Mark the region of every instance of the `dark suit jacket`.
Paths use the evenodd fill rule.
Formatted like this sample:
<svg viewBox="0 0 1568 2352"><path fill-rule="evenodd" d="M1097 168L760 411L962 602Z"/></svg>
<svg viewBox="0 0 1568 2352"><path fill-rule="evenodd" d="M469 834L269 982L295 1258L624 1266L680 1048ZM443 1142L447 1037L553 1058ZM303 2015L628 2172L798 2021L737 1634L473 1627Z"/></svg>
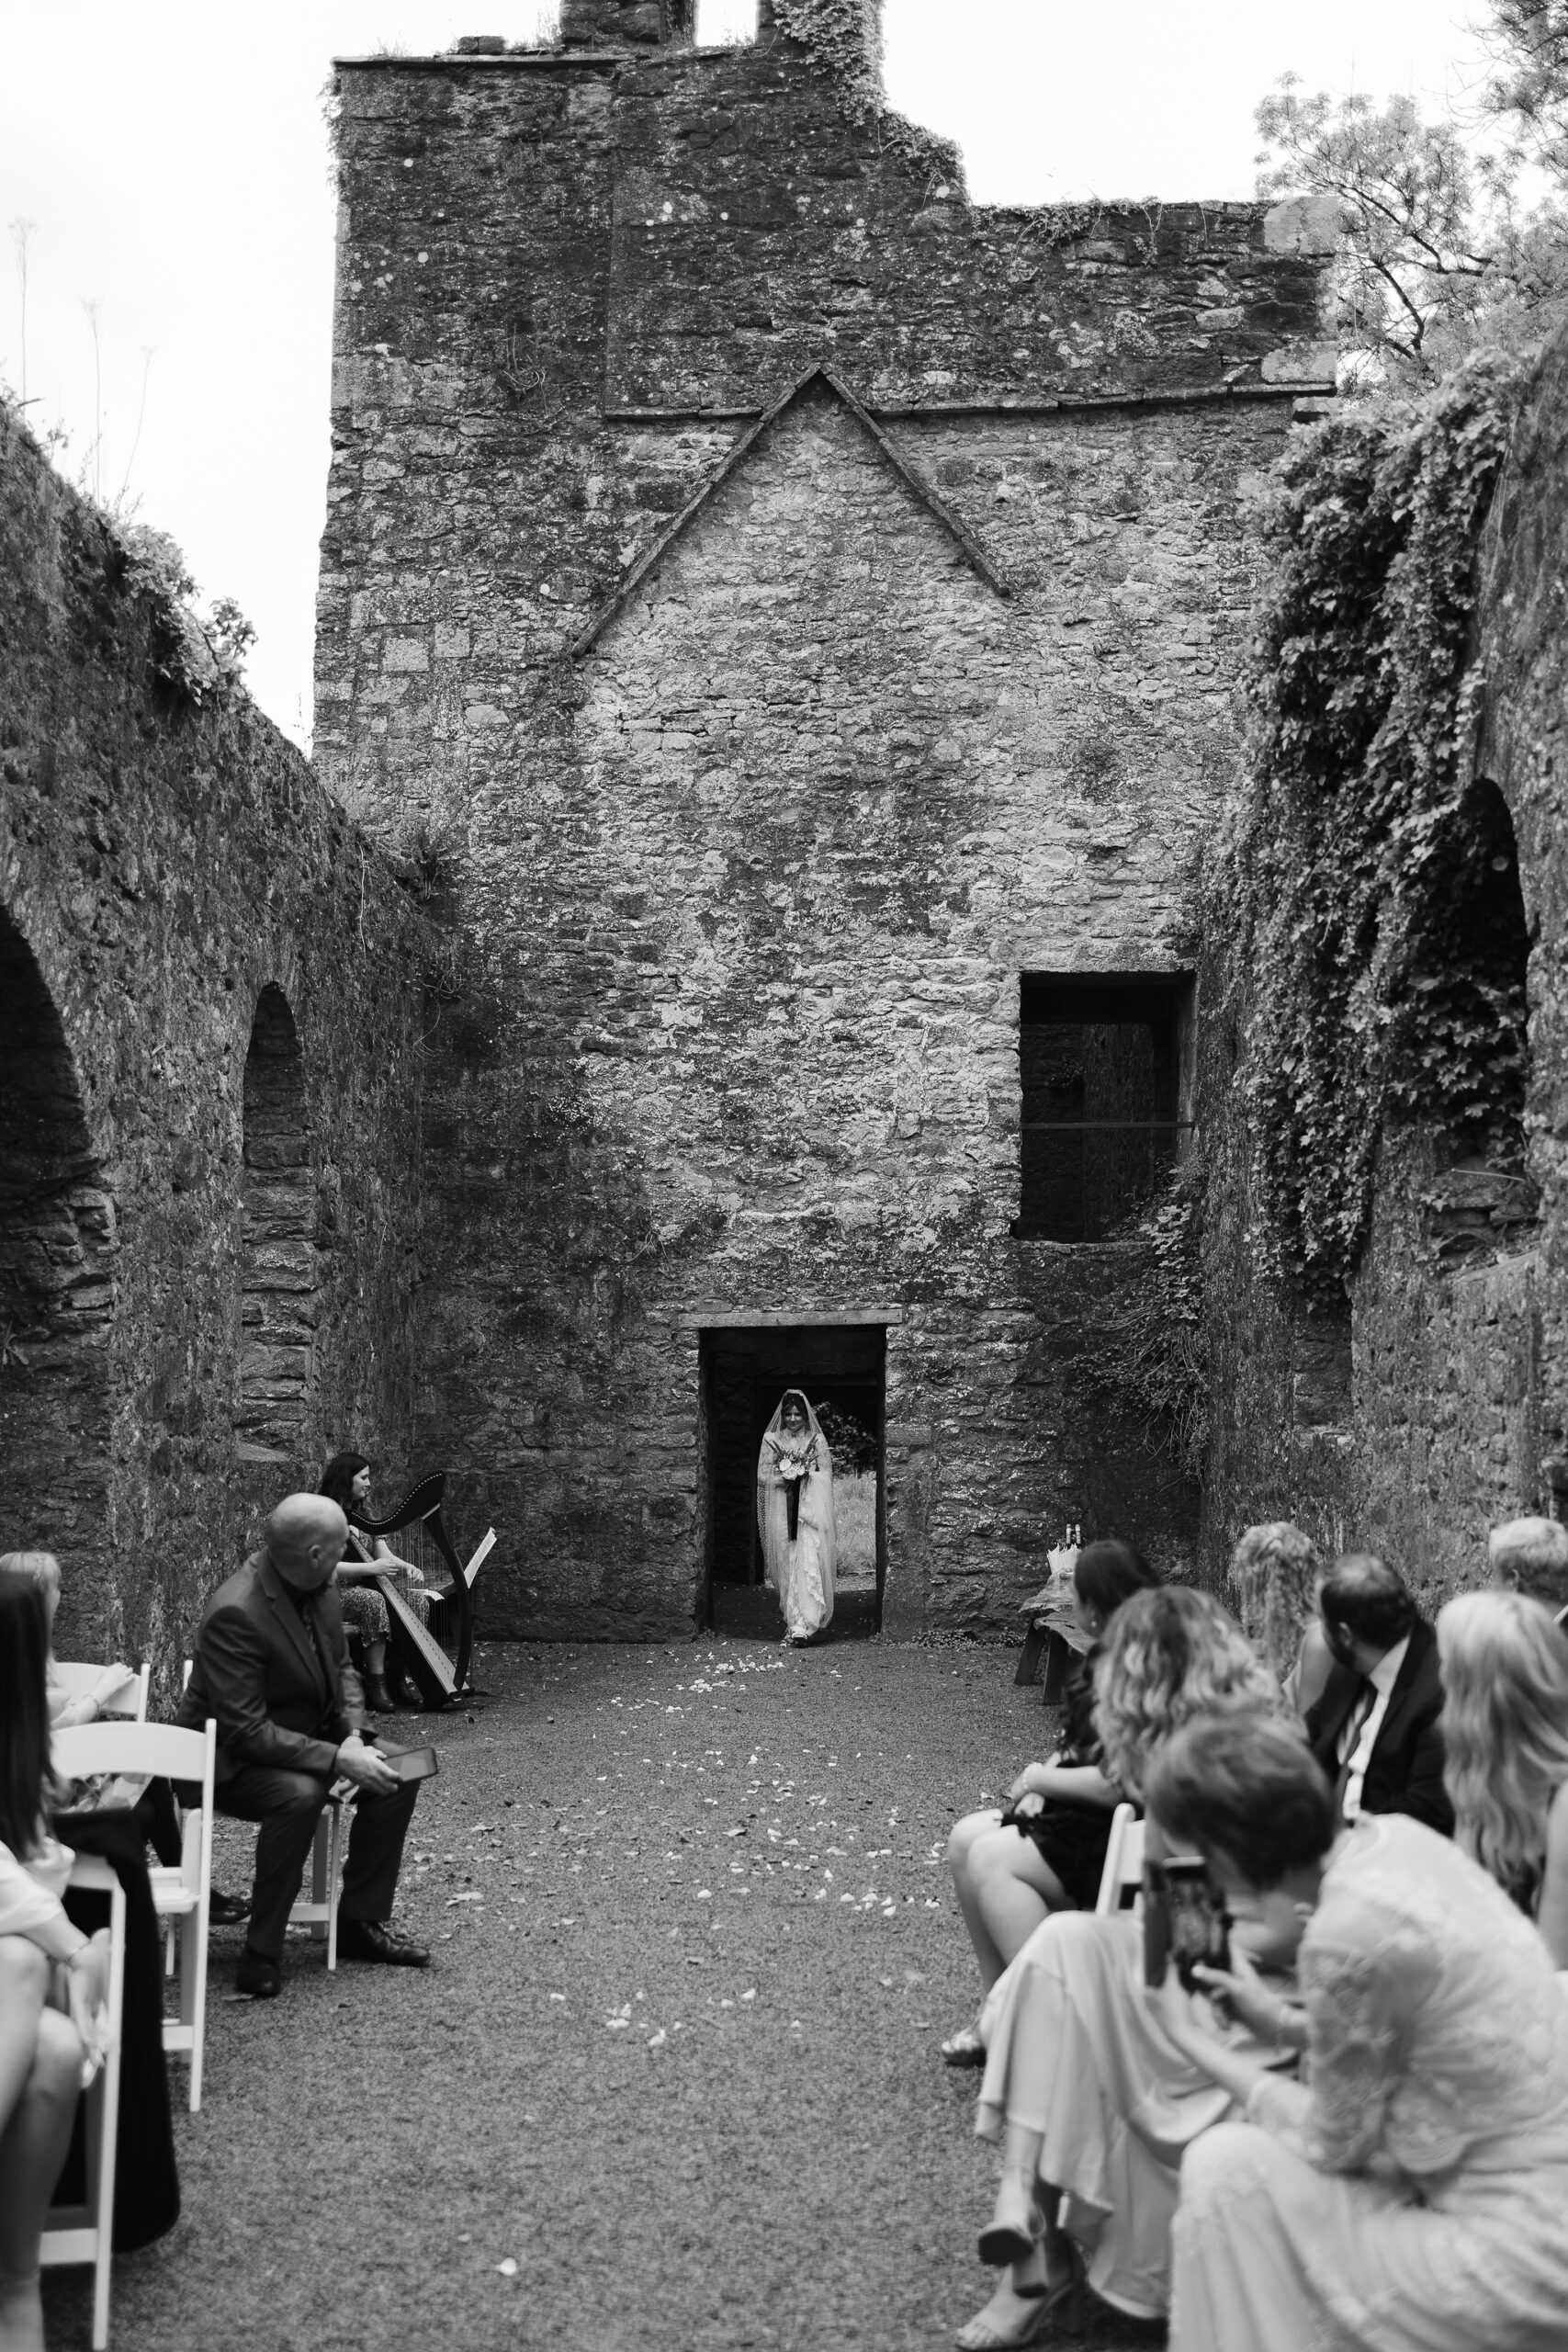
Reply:
<svg viewBox="0 0 1568 2352"><path fill-rule="evenodd" d="M1443 1702L1435 1633L1427 1622L1416 1621L1375 1742L1363 1781L1361 1806L1365 1813L1404 1813L1444 1835L1452 1835L1454 1815L1442 1783L1443 1751L1439 1719ZM1361 1688L1360 1679L1349 1669L1336 1664L1316 1705L1308 1712L1304 1725L1314 1752L1331 1782L1337 1786L1341 1770L1337 1754L1338 1736Z"/></svg>
<svg viewBox="0 0 1568 2352"><path fill-rule="evenodd" d="M264 1550L254 1555L210 1597L197 1632L192 1671L176 1719L180 1724L200 1729L210 1716L218 1727L216 1778L220 1784L243 1765L260 1765L332 1777L338 1745L364 1723L363 1692L348 1657L339 1598L333 1580L303 1600L316 1632L314 1645L292 1591L284 1585Z"/></svg>

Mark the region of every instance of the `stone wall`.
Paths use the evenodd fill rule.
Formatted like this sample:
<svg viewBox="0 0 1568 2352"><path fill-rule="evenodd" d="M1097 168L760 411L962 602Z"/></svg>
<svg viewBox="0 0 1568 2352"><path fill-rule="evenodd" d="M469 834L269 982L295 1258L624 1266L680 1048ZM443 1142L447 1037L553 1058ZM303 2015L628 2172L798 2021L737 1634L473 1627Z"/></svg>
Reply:
<svg viewBox="0 0 1568 2352"><path fill-rule="evenodd" d="M671 36L671 10L570 8L558 51L344 62L337 72L341 198L332 498L319 600L318 742L326 776L370 831L439 859L460 944L429 1078L425 1441L457 1464L513 1544L483 1596L492 1631L619 1634L690 1624L703 1608L716 1464L704 1399L705 1332L867 1329L886 1335L886 1624L1007 1628L1065 1522L1134 1533L1168 1564L1191 1556L1198 1498L1160 1437L1105 1377L1103 1329L1141 1283L1146 1246L1131 1233L1082 1248L1019 1238L1021 976L1190 972L1193 886L1235 755L1235 673L1253 579L1246 494L1331 366L1316 336L1323 220L1300 204L987 213L968 205L955 158L880 110L855 45L866 11L780 5L756 49L696 54Z"/></svg>
<svg viewBox="0 0 1568 2352"><path fill-rule="evenodd" d="M1438 1137L1408 1127L1383 1138L1372 1228L1341 1318L1303 1316L1256 1280L1248 1232L1246 1139L1227 1091L1237 1023L1246 1018L1246 975L1228 971L1218 942L1208 992L1228 1013L1213 1026L1201 1097L1210 1134L1208 1292L1216 1385L1216 1431L1206 1478L1202 1555L1218 1577L1234 1537L1251 1519L1296 1516L1333 1549L1353 1543L1389 1555L1430 1604L1484 1577L1486 1526L1523 1511L1562 1510L1568 1484L1568 1318L1563 1311L1568 1118L1568 1010L1561 945L1568 932L1568 865L1562 843L1568 785L1561 581L1568 568L1568 339L1547 354L1517 425L1482 544L1476 673L1481 688L1474 773L1500 787L1513 821L1529 934L1529 1170L1540 1201L1515 1175L1450 1164Z"/></svg>
<svg viewBox="0 0 1568 2352"><path fill-rule="evenodd" d="M66 488L10 412L0 410L0 1545L54 1548L65 1566L60 1654L148 1656L172 1673L204 1595L238 1560L256 1508L317 1474L325 1449L355 1442L386 1464L386 1492L408 1468L415 1368L421 967L431 960L425 923L300 757L239 693L209 677L200 701L169 682L170 615L130 566L124 543ZM283 1127L244 1102L256 1042L275 1046L279 1018L291 1026L295 1113ZM283 1170L293 1191L281 1227L246 1181Z"/></svg>

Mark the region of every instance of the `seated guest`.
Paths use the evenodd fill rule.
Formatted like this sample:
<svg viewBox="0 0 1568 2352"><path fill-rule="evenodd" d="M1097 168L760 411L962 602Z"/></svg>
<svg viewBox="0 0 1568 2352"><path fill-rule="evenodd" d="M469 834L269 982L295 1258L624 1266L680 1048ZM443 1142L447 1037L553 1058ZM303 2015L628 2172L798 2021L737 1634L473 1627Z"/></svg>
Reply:
<svg viewBox="0 0 1568 2352"><path fill-rule="evenodd" d="M0 1570L0 2347L42 2347L39 2248L43 2226L68 2151L83 2079L85 2049L96 2041L108 1994L109 1939L106 1929L89 1938L67 1917L61 1899L73 1856L51 1833L46 1681L48 1627L41 1591L32 1578Z"/></svg>
<svg viewBox="0 0 1568 2352"><path fill-rule="evenodd" d="M1323 1580L1318 1600L1325 1637L1335 1662L1321 1696L1305 1715L1307 1735L1316 1758L1335 1787L1340 1819L1353 1825L1363 1814L1404 1813L1446 1835L1452 1833L1452 1809L1443 1785L1442 1698L1435 1636L1399 1576L1382 1560L1369 1554L1348 1554L1335 1562Z"/></svg>
<svg viewBox="0 0 1568 2352"><path fill-rule="evenodd" d="M1568 1641L1541 1603L1519 1592L1490 1590L1461 1596L1438 1612L1437 1636L1444 1698L1445 1785L1455 1811L1455 1839L1538 1925L1556 1969L1568 1971Z"/></svg>
<svg viewBox="0 0 1568 2352"><path fill-rule="evenodd" d="M109 1702L122 1695L136 1678L125 1665L107 1666L91 1691L71 1700L55 1675L52 1636L62 1581L59 1561L51 1553L34 1551L0 1555L0 1570L28 1576L38 1586L43 1598L51 1643L46 1671L51 1731L97 1722ZM172 1785L165 1778L152 1778L131 1810L131 1818L144 1842L152 1845L161 1865L176 1869L182 1861L183 1843ZM246 1917L249 1905L215 1888L209 1894L209 1918L214 1925L231 1925Z"/></svg>
<svg viewBox="0 0 1568 2352"><path fill-rule="evenodd" d="M1500 1588L1523 1592L1545 1605L1560 1625L1568 1621L1568 1530L1561 1522L1542 1517L1523 1517L1493 1528L1488 1534L1488 1555L1493 1583Z"/></svg>
<svg viewBox="0 0 1568 2352"><path fill-rule="evenodd" d="M1306 2078L1287 2080L1218 2037L1208 2001L1184 1993L1174 1972L1148 1999L1163 2028L1233 2110L1187 2148L1173 2234L1172 2352L1551 2352L1568 2338L1568 2014L1540 1939L1495 1883L1453 1842L1407 1815L1384 1814L1344 1830L1320 1771L1284 1726L1256 1721L1189 1725L1153 1762L1147 1804L1170 1846L1199 1850L1234 1910L1253 1906L1295 1940L1303 2008L1285 2006L1242 1961L1230 1972L1199 1969L1200 1982L1265 2043L1276 2038L1305 2046Z"/></svg>
<svg viewBox="0 0 1568 2352"><path fill-rule="evenodd" d="M1288 1701L1302 1716L1318 1699L1333 1666L1316 1600L1322 1565L1314 1541L1292 1522L1271 1522L1247 1528L1237 1542L1230 1560L1230 1576L1241 1625L1257 1651L1276 1676Z"/></svg>
<svg viewBox="0 0 1568 2352"><path fill-rule="evenodd" d="M346 1538L346 1520L337 1505L323 1498L298 1493L284 1499L266 1522L264 1545L209 1600L197 1637L193 1670L176 1720L196 1728L213 1717L218 1728L216 1808L221 1814L260 1823L249 1933L235 1982L239 1991L264 1998L279 1993L284 1935L321 1813L334 1780L347 1777L358 1792L339 1909L338 1957L412 1966L427 1965L428 1951L395 1935L387 1924L393 1905L403 1843L417 1795L417 1783L400 1783L361 1732L363 1715L358 1680L349 1663L333 1575Z"/></svg>
<svg viewBox="0 0 1568 2352"><path fill-rule="evenodd" d="M62 1577L58 1557L47 1551L16 1551L0 1554L0 1572L26 1576L37 1584L43 1597L50 1638L47 1669L49 1717L51 1727L63 1728L96 1722L112 1701L122 1697L136 1679L130 1668L121 1663L105 1667L91 1690L72 1698L58 1679L52 1646L53 1628L61 1597Z"/></svg>
<svg viewBox="0 0 1568 2352"><path fill-rule="evenodd" d="M385 1543L362 1531L359 1523L368 1510L372 1469L367 1458L350 1450L335 1453L324 1467L318 1492L339 1504L350 1524L343 1566L373 1564L396 1578L405 1600L423 1617L429 1608L420 1567L392 1555ZM364 1689L368 1708L377 1713L392 1712L399 1701L397 1667L389 1660L389 1614L384 1595L372 1585L344 1581L340 1572L337 1580L344 1623L361 1635L365 1657ZM407 1702L417 1709L418 1700Z"/></svg>
<svg viewBox="0 0 1568 2352"><path fill-rule="evenodd" d="M1009 1790L1007 1809L978 1812L961 1819L951 1834L947 1857L960 1906L987 1992L1049 1911L1094 1905L1109 1842L1111 1814L1123 1794L1100 1769L1100 1742L1093 1724L1094 1675L1106 1626L1124 1600L1159 1581L1134 1546L1105 1539L1078 1549L1073 1574L1076 1614L1091 1645L1075 1663L1064 1693L1064 1741L1049 1761L1027 1765ZM976 2030L966 2028L941 2046L949 2065L982 2064L986 2052Z"/></svg>
<svg viewBox="0 0 1568 2352"><path fill-rule="evenodd" d="M1032 2342L1085 2278L1101 2298L1134 2317L1157 2317L1168 2301L1168 2220L1175 2204L1179 2152L1190 2138L1226 2110L1226 2098L1202 2081L1149 2016L1142 1996L1142 1931L1131 1910L1110 1915L1055 1912L1036 1930L996 1986L982 2018L987 2053L976 2132L1002 2144L1003 2172L993 2220L979 2242L983 2260L1010 2266L1001 2288L958 2337L965 2352ZM1097 1668L1095 1716L1107 1776L1141 1801L1151 1758L1182 1724L1201 1716L1273 1714L1281 1705L1278 1690L1235 1623L1211 1596L1180 1587L1137 1593L1115 1613ZM1256 1928L1258 1950L1268 1949L1267 1923Z"/></svg>

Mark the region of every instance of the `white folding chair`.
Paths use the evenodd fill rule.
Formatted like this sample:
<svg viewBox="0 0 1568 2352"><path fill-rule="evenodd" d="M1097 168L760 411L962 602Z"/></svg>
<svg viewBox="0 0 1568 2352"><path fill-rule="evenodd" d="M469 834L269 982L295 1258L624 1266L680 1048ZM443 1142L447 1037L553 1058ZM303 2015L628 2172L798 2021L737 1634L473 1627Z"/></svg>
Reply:
<svg viewBox="0 0 1568 2352"><path fill-rule="evenodd" d="M1129 1803L1119 1804L1112 1814L1110 1838L1096 1906L1096 1916L1110 1916L1133 1905L1141 1888L1144 1859L1144 1824Z"/></svg>
<svg viewBox="0 0 1568 2352"><path fill-rule="evenodd" d="M108 2311L120 2074L120 2051L123 2003L126 1905L124 1893L116 1873L99 1857L78 1855L71 1871L70 1885L107 1893L110 1899L110 1956L107 2049L104 2064L86 2095L86 2197L83 2205L51 2208L42 2236L39 2259L44 2267L92 2264L94 2276L92 2352L106 2352L108 2339Z"/></svg>
<svg viewBox="0 0 1568 2352"><path fill-rule="evenodd" d="M328 1972L336 1970L337 1915L340 1886L344 1811L349 1784L344 1783L331 1794L316 1826L311 1856L311 1893L309 1898L301 1894L290 1910L288 1925L307 1928L315 1940L326 1939ZM182 1665L182 1689L188 1686L193 1662L187 1657ZM476 1556L475 1568L488 1548L486 1544Z"/></svg>
<svg viewBox="0 0 1568 2352"><path fill-rule="evenodd" d="M100 1705L99 1713L102 1717L145 1722L151 1677L151 1664L145 1661L132 1680L107 1704ZM56 1661L53 1668L54 1683L73 1701L90 1694L107 1669L106 1664Z"/></svg>
<svg viewBox="0 0 1568 2352"><path fill-rule="evenodd" d="M102 1772L144 1780L155 1777L201 1784L200 1805L185 1809L182 1861L177 1867L157 1866L148 1870L155 1909L178 1947L179 2015L164 2020L164 2052L188 2055L191 2066L189 2105L192 2112L199 2110L204 2061L206 1987L210 1893L216 1726L210 1718L202 1731L164 1724L102 1723L55 1732L51 1747L55 1768L73 1780Z"/></svg>

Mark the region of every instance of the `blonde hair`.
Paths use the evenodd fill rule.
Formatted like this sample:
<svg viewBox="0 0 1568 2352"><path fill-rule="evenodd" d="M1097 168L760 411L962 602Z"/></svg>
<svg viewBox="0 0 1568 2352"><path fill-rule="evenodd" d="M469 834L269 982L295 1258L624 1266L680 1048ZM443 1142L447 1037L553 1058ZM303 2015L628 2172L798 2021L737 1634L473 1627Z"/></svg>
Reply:
<svg viewBox="0 0 1568 2352"><path fill-rule="evenodd" d="M7 1552L0 1555L0 1571L25 1577L41 1589L51 1608L58 1604L61 1591L61 1571L59 1562L55 1555L45 1550Z"/></svg>
<svg viewBox="0 0 1568 2352"><path fill-rule="evenodd" d="M1280 1711L1280 1690L1234 1620L1212 1596L1185 1587L1165 1587L1134 1594L1114 1613L1096 1670L1094 1719L1106 1775L1131 1796L1141 1797L1144 1776L1154 1750L1181 1725L1198 1717Z"/></svg>
<svg viewBox="0 0 1568 2352"><path fill-rule="evenodd" d="M1317 1590L1322 1573L1321 1558L1312 1539L1292 1522L1266 1522L1246 1529L1233 1550L1229 1573L1243 1629L1261 1652L1274 1674L1283 1679L1296 1663L1304 1632L1317 1615Z"/></svg>
<svg viewBox="0 0 1568 2352"><path fill-rule="evenodd" d="M1557 1790L1568 1780L1568 1645L1545 1606L1524 1593L1487 1589L1461 1596L1441 1609L1437 1623L1443 1704L1444 1783L1456 1815L1456 1838L1518 1902L1532 1903L1544 1860L1549 1812Z"/></svg>
<svg viewBox="0 0 1568 2352"><path fill-rule="evenodd" d="M1556 1521L1528 1515L1491 1528L1488 1537L1488 1559L1494 1572L1512 1589L1522 1591L1545 1603L1553 1612L1568 1604L1568 1530Z"/></svg>

